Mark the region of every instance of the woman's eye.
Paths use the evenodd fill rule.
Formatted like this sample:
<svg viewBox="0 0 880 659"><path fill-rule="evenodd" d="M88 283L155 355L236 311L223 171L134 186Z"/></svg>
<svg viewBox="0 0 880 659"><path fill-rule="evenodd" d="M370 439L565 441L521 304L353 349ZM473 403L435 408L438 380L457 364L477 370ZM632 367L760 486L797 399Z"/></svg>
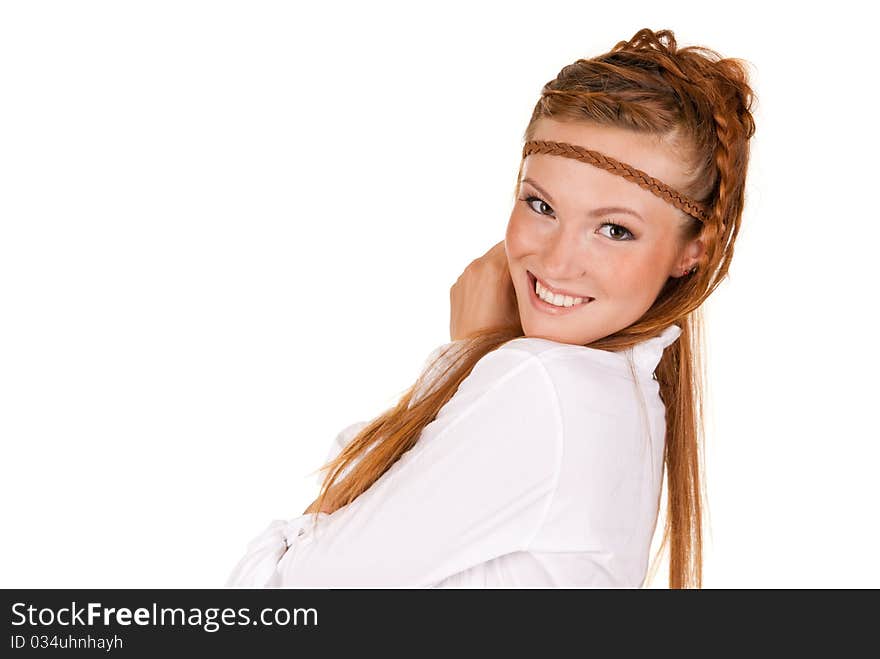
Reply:
<svg viewBox="0 0 880 659"><path fill-rule="evenodd" d="M605 234L606 235L613 240L618 241L634 240L633 234L625 227L621 225L613 223L604 223L601 228L610 227L611 229L611 235Z"/></svg>
<svg viewBox="0 0 880 659"><path fill-rule="evenodd" d="M633 240L635 237L629 229L622 225L615 223L605 222L601 228L610 227L611 234L603 234L615 241L621 241ZM540 198L535 196L527 196L522 199L533 211L541 215L552 214L552 208ZM543 208L549 210L549 213L544 212ZM537 206L533 205L534 202L539 202Z"/></svg>
<svg viewBox="0 0 880 659"><path fill-rule="evenodd" d="M541 198L534 196L528 196L524 198L524 200L530 208L539 214L547 214L539 210L542 205L548 209L552 212L552 208L544 202ZM537 208L531 204L535 201L540 202L540 204Z"/></svg>

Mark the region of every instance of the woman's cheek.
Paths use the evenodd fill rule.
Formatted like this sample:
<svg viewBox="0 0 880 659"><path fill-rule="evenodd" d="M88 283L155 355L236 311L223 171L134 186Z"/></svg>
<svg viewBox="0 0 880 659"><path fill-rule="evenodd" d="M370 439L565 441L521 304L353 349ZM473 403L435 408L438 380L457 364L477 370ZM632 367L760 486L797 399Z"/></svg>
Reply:
<svg viewBox="0 0 880 659"><path fill-rule="evenodd" d="M539 237L535 227L529 223L527 218L523 218L520 214L514 213L509 221L506 236L506 241L508 253L512 258L527 251L537 245L539 241Z"/></svg>

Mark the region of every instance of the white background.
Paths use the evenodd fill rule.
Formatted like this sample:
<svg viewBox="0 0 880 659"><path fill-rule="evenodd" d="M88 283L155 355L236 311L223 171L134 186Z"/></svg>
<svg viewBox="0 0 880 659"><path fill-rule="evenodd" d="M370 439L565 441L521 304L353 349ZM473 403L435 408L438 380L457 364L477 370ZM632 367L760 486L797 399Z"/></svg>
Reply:
<svg viewBox="0 0 880 659"><path fill-rule="evenodd" d="M862 3L835 3L836 14L798 4L746 3L723 15L703 2L308 3L294 2L28 2L0 4L0 503L2 587L213 587L222 585L248 541L274 519L298 516L318 492L314 475L339 429L387 410L416 378L430 350L448 340L449 288L468 263L504 237L525 127L542 86L569 62L605 52L643 27L674 29L680 45L702 45L749 61L758 99L746 212L730 276L709 302L706 587L879 587L878 476L876 297L878 240L875 31ZM665 586L665 563L653 585Z"/></svg>

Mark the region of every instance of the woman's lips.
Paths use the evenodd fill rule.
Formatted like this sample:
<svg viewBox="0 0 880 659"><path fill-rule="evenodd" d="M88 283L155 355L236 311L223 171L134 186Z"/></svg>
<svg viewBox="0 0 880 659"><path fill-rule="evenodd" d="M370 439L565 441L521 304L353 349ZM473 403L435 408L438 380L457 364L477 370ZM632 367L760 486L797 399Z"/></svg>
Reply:
<svg viewBox="0 0 880 659"><path fill-rule="evenodd" d="M542 281L542 286L546 289L555 294L559 294L565 296L569 296L573 298L593 299L591 296L569 292L557 289L555 289ZM536 278L534 274L529 271L527 271L533 286Z"/></svg>
<svg viewBox="0 0 880 659"><path fill-rule="evenodd" d="M533 274L527 271L527 278L529 286L529 297L533 307L537 310L552 315L560 315L572 312L580 309L586 306L593 301L593 298L587 298L584 302L567 307L553 305L539 298L535 289L535 284L536 280Z"/></svg>

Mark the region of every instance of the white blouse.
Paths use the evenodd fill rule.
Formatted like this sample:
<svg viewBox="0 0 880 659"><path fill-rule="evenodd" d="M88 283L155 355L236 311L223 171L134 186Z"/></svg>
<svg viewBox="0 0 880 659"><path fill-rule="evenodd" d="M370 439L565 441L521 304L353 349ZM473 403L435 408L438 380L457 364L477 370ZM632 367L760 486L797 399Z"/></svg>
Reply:
<svg viewBox="0 0 880 659"><path fill-rule="evenodd" d="M673 324L659 335L624 351L612 352L525 336L510 341L480 359L452 397L422 431L417 442L357 499L330 514L304 514L288 520L275 520L251 541L225 586L326 588L401 587L638 587L643 584L659 510L665 430L665 409L653 374L665 348L677 339L682 329ZM350 424L338 434L328 454L329 460L368 423ZM430 360L449 343L429 355Z"/></svg>

